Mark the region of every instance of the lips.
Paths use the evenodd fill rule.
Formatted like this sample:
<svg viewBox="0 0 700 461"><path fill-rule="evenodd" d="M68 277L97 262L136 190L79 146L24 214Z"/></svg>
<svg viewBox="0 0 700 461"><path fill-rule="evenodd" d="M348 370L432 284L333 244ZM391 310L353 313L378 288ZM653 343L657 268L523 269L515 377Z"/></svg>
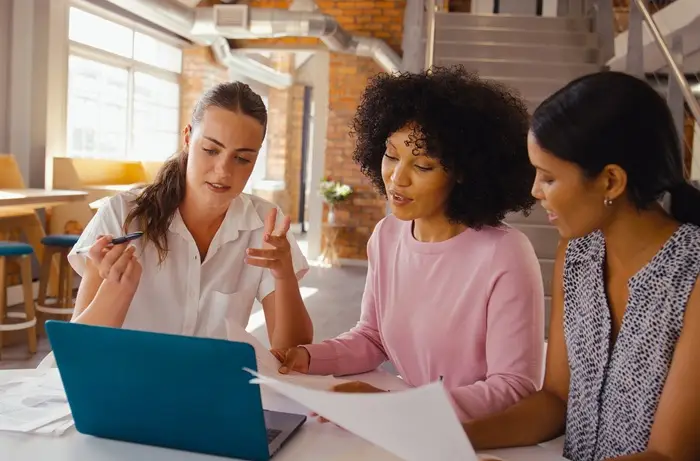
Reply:
<svg viewBox="0 0 700 461"><path fill-rule="evenodd" d="M389 197L392 202L396 205L400 206L409 204L414 200L410 198L395 191L389 191Z"/></svg>
<svg viewBox="0 0 700 461"><path fill-rule="evenodd" d="M219 183L206 182L207 187L211 190L218 193L223 193L228 191L232 188L231 187L227 185Z"/></svg>
<svg viewBox="0 0 700 461"><path fill-rule="evenodd" d="M555 213L543 207L547 215L549 221L551 222L557 219L558 217Z"/></svg>

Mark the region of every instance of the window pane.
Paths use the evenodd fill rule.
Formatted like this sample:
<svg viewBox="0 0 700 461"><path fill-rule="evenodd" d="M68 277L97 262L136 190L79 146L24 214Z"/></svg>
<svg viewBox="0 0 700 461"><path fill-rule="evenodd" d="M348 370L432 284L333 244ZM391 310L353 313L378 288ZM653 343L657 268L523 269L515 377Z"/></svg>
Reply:
<svg viewBox="0 0 700 461"><path fill-rule="evenodd" d="M148 64L174 72L180 73L182 66L182 51L178 48L163 42L143 33L137 32L135 34L134 59Z"/></svg>
<svg viewBox="0 0 700 461"><path fill-rule="evenodd" d="M128 70L107 65L71 55L69 59L67 134L69 156L99 158L124 159L126 155L127 131Z"/></svg>
<svg viewBox="0 0 700 461"><path fill-rule="evenodd" d="M126 57L132 58L134 34L132 29L97 16L74 7L70 7L70 11L69 36L70 40Z"/></svg>
<svg viewBox="0 0 700 461"><path fill-rule="evenodd" d="M149 160L162 161L175 153L180 142L179 117L179 84L161 79L145 73L134 72L134 108L133 131L133 160Z"/></svg>

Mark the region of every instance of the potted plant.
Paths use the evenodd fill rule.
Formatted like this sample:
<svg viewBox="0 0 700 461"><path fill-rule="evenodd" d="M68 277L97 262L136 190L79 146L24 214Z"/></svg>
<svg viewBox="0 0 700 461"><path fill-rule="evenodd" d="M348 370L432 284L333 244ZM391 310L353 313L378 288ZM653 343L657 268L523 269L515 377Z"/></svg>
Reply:
<svg viewBox="0 0 700 461"><path fill-rule="evenodd" d="M351 187L339 181L335 181L330 178L330 176L322 179L320 186L320 192L323 199L328 205L328 212L327 219L328 223L333 224L335 223L335 205L348 199L353 192Z"/></svg>

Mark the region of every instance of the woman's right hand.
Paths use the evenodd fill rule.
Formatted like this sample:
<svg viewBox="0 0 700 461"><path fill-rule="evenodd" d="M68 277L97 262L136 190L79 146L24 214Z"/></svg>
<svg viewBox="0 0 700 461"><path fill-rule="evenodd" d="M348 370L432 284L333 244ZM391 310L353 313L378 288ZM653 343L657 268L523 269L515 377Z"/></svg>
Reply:
<svg viewBox="0 0 700 461"><path fill-rule="evenodd" d="M88 252L88 256L98 271L100 277L111 285L117 285L120 289L135 292L141 278L142 268L135 255L135 247L126 243L112 246L111 242L114 237L107 235L99 237Z"/></svg>
<svg viewBox="0 0 700 461"><path fill-rule="evenodd" d="M292 348L280 349L271 349L272 353L282 365L280 367L278 371L283 374L289 373L289 371L294 371L306 374L309 370L310 362L310 355L307 349L301 346L297 346Z"/></svg>

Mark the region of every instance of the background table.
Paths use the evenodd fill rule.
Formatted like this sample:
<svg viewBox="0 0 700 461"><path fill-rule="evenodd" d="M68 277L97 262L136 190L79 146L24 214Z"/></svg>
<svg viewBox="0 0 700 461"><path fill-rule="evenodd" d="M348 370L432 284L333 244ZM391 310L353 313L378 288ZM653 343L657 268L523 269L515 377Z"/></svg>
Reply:
<svg viewBox="0 0 700 461"><path fill-rule="evenodd" d="M88 460L93 461L141 460L158 461L210 461L231 459L92 437L77 433L74 427L61 437L0 432L0 445L3 459L15 461L33 461L37 460L60 461ZM400 461L395 456L332 424L323 424L310 417L297 435L291 439L272 460L279 461L318 460L329 461ZM507 461L562 461L560 441L540 446L489 452ZM307 413L306 409L278 394L268 391L263 387L263 406L268 409L288 412ZM385 372L377 371L356 377L383 389L398 389L396 377ZM0 371L0 382L20 374L39 373L35 370Z"/></svg>

